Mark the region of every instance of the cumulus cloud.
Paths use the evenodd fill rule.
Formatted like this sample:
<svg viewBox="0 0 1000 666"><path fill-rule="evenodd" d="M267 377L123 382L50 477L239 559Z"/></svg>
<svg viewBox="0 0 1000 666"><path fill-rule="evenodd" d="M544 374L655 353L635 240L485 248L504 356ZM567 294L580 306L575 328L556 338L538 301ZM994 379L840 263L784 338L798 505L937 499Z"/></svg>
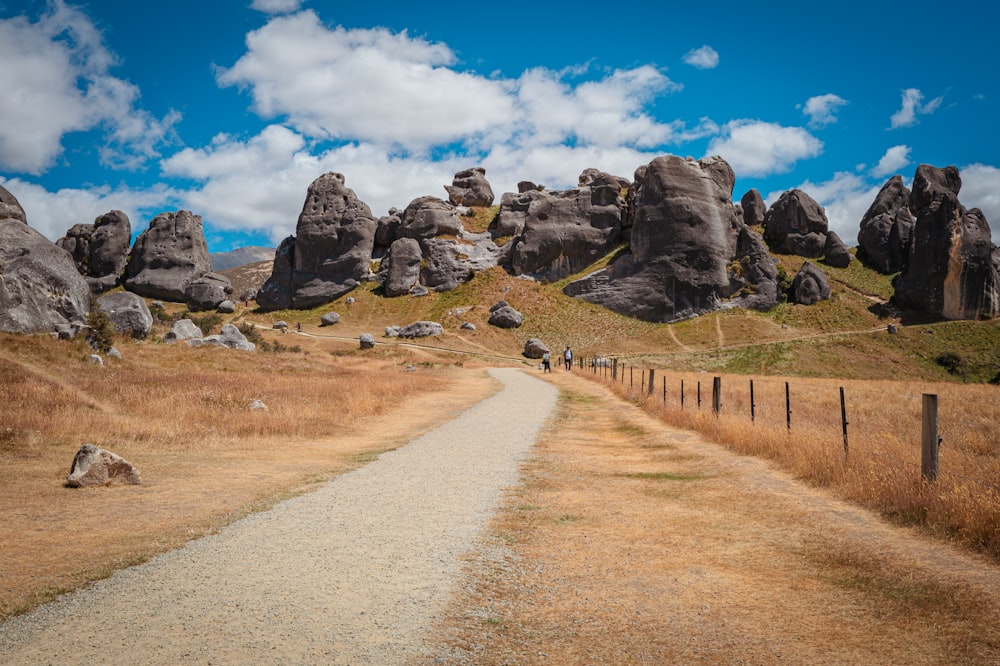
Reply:
<svg viewBox="0 0 1000 666"><path fill-rule="evenodd" d="M269 14L285 14L292 13L299 10L303 0L253 0L251 7L256 10Z"/></svg>
<svg viewBox="0 0 1000 666"><path fill-rule="evenodd" d="M693 66L700 69L712 69L718 66L719 62L719 54L710 46L704 45L696 49L691 50L684 55L683 60L686 64Z"/></svg>
<svg viewBox="0 0 1000 666"><path fill-rule="evenodd" d="M848 172L837 172L830 180L816 183L806 180L797 187L808 194L824 207L830 227L848 245L853 246L857 244L857 237L861 220L880 190L881 184L873 184L859 175ZM768 206L778 199L782 191L770 192L765 200Z"/></svg>
<svg viewBox="0 0 1000 666"><path fill-rule="evenodd" d="M815 96L808 99L803 108L803 113L809 117L809 125L812 127L821 127L837 122L836 113L840 108L848 103L846 100L835 94L824 94L826 95Z"/></svg>
<svg viewBox="0 0 1000 666"><path fill-rule="evenodd" d="M179 116L173 112L159 120L138 107L139 91L133 84L109 75L117 59L103 44L103 36L83 13L59 0L54 0L46 13L34 22L23 16L0 20L0 90L17 92L0 95L0 167L16 172L39 174L51 167L63 152L62 140L65 134L100 127L107 133L101 159L106 165L134 167L157 154L156 148L171 131Z"/></svg>
<svg viewBox="0 0 1000 666"><path fill-rule="evenodd" d="M959 194L960 200L966 208L979 208L983 213L991 228L994 243L1000 243L1000 168L979 163L960 168L960 174L962 181L962 187Z"/></svg>
<svg viewBox="0 0 1000 666"><path fill-rule="evenodd" d="M142 190L133 190L126 187L115 188L107 187L82 189L68 188L50 191L43 187L19 178L0 178L0 184L14 194L26 213L28 224L50 240L54 241L63 236L69 228L76 224L92 224L96 218L112 210L123 210L129 217L133 233L145 227L154 214L176 208L177 201L173 191L163 186Z"/></svg>
<svg viewBox="0 0 1000 666"><path fill-rule="evenodd" d="M927 115L932 114L940 107L944 97L938 97L924 104L922 102L924 95L919 89L909 88L902 91L902 108L891 116L891 129L913 126L918 123L918 115Z"/></svg>
<svg viewBox="0 0 1000 666"><path fill-rule="evenodd" d="M898 145L888 149L878 163L872 170L872 175L878 177L882 177L898 173L903 168L909 165L911 148L905 145Z"/></svg>
<svg viewBox="0 0 1000 666"><path fill-rule="evenodd" d="M788 127L756 120L735 120L721 128L721 135L710 140L707 155L720 155L732 166L738 177L767 175L787 172L796 161L818 156L823 150L823 143L804 129L797 127Z"/></svg>

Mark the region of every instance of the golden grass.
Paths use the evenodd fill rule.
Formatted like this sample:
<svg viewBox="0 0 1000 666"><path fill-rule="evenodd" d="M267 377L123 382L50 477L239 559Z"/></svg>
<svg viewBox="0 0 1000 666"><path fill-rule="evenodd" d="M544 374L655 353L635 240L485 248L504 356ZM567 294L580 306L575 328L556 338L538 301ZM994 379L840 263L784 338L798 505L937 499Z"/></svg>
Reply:
<svg viewBox="0 0 1000 666"><path fill-rule="evenodd" d="M692 429L740 453L774 460L797 477L884 515L899 524L917 526L947 540L1000 560L1000 387L986 385L768 377L754 380L754 414L751 420L750 380L747 376L656 371L654 394L646 395L648 376L646 369L626 367L615 383L610 371L587 369L580 374L606 383L672 425ZM935 483L921 479L922 399L924 392L939 395L939 433L941 437L939 476ZM712 410L712 385L715 376L722 378L722 413L717 417ZM843 438L839 388L844 387L848 434L846 454ZM786 380L791 408L790 429L786 409ZM685 400L681 406L681 381Z"/></svg>

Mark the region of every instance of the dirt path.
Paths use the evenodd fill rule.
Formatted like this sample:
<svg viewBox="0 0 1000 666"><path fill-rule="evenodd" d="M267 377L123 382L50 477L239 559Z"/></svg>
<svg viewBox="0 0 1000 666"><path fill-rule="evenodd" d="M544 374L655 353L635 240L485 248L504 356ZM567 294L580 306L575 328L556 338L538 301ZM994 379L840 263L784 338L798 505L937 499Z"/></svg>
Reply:
<svg viewBox="0 0 1000 666"><path fill-rule="evenodd" d="M689 664L1000 664L1000 567L896 526L794 480L761 460L735 455L694 433L673 429L591 381L559 372L551 378L563 391L557 423L544 432L525 467L525 483L508 496L504 509L492 523L483 556L470 562L468 594L454 599L446 621L439 625L438 651L424 657L425 664Z"/></svg>
<svg viewBox="0 0 1000 666"><path fill-rule="evenodd" d="M556 403L557 390L517 370L490 370L505 386L504 390L466 410L461 416L366 466L337 478L313 493L297 497L140 566L124 570L86 590L72 594L0 626L0 664L81 663L125 664L228 663L304 663L381 664L402 663L422 650L422 641L457 585L461 557L473 549L486 522L499 505L502 489L518 482L518 461L526 454Z"/></svg>

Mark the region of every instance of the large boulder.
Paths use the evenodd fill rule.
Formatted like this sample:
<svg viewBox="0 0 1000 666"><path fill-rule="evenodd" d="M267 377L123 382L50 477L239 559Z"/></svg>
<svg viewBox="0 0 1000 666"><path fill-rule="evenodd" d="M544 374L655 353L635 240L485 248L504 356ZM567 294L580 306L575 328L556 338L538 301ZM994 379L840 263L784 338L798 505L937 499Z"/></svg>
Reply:
<svg viewBox="0 0 1000 666"><path fill-rule="evenodd" d="M418 338L443 335L444 331L443 327L440 323L431 321L418 321L398 329L398 337L405 338Z"/></svg>
<svg viewBox="0 0 1000 666"><path fill-rule="evenodd" d="M483 167L475 167L456 173L451 186L445 186L450 201L453 205L486 207L492 206L495 198L493 191L485 177L486 171Z"/></svg>
<svg viewBox="0 0 1000 666"><path fill-rule="evenodd" d="M95 219L94 224L77 224L70 228L64 237L57 240L57 244L71 254L76 262L79 272L85 277L93 292L100 293L116 286L120 281L128 260L131 240L131 227L129 219L123 211L113 210Z"/></svg>
<svg viewBox="0 0 1000 666"><path fill-rule="evenodd" d="M633 225L631 231L631 253L623 255L607 268L595 272L566 286L564 292L624 314L649 321L668 322L715 310L732 291L727 268L735 255L737 222L731 198L735 175L723 158L713 157L696 161L671 155L656 158L636 171L631 197L633 202Z"/></svg>
<svg viewBox="0 0 1000 666"><path fill-rule="evenodd" d="M65 484L70 487L83 487L99 485L126 484L142 484L141 478L138 470L130 463L116 454L91 444L84 444L75 455L69 475Z"/></svg>
<svg viewBox="0 0 1000 666"><path fill-rule="evenodd" d="M898 273L904 269L909 258L912 234L915 221L909 208L911 192L904 185L901 176L897 175L885 183L861 220L858 236L858 257L864 264L885 274Z"/></svg>
<svg viewBox="0 0 1000 666"><path fill-rule="evenodd" d="M731 290L735 296L734 301L738 306L763 311L769 310L781 301L777 268L760 235L740 221L738 228L735 263L729 266L730 274Z"/></svg>
<svg viewBox="0 0 1000 666"><path fill-rule="evenodd" d="M211 262L204 234L202 218L185 210L160 214L151 221L148 228L139 235L134 244L126 267L124 284L127 290L145 297L175 302L185 302L185 291L189 284L207 273L211 272Z"/></svg>
<svg viewBox="0 0 1000 666"><path fill-rule="evenodd" d="M518 311L504 301L500 301L491 307L488 323L499 328L509 329L518 328L523 324L524 318L523 314Z"/></svg>
<svg viewBox="0 0 1000 666"><path fill-rule="evenodd" d="M826 240L824 248L824 262L829 265L838 268L847 268L853 259L847 247L840 238L833 230L827 232Z"/></svg>
<svg viewBox="0 0 1000 666"><path fill-rule="evenodd" d="M808 258L819 258L824 256L828 223L825 211L811 196L799 189L793 189L782 194L766 213L764 221L764 239L775 253L795 255Z"/></svg>
<svg viewBox="0 0 1000 666"><path fill-rule="evenodd" d="M505 206L515 208L507 214L507 218L523 214L523 221L519 222L520 232L509 255L510 269L516 275L527 275L545 281L556 281L583 269L608 253L620 242L625 208L620 178L593 170L588 170L581 174L579 187L564 191L542 191L532 190L519 195L517 199L506 197L501 205L501 217Z"/></svg>
<svg viewBox="0 0 1000 666"><path fill-rule="evenodd" d="M917 168L910 199L910 209L916 218L912 236L912 247L907 267L894 282L896 300L903 305L950 319L975 319L1000 313L1000 274L996 265L997 249L992 243L990 228L980 209L966 210L957 197L962 185L958 169L952 166L940 168L922 164Z"/></svg>
<svg viewBox="0 0 1000 666"><path fill-rule="evenodd" d="M378 223L365 203L358 199L354 191L346 187L343 174L329 172L319 177L310 185L302 211L298 219L295 236L285 239L277 251L272 275L260 290L256 301L262 310L291 309L307 309L332 301L353 289L370 274L370 265Z"/></svg>
<svg viewBox="0 0 1000 666"><path fill-rule="evenodd" d="M497 266L504 251L495 245L488 234L474 234L464 233L460 239L437 238L424 241L426 248L425 264L421 271L421 281L426 287L440 292L450 290L469 280L477 273Z"/></svg>
<svg viewBox="0 0 1000 666"><path fill-rule="evenodd" d="M812 305L822 300L830 299L831 293L828 279L824 271L813 263L806 261L793 279L792 288L793 302L804 305Z"/></svg>
<svg viewBox="0 0 1000 666"><path fill-rule="evenodd" d="M193 312L217 309L219 305L227 300L233 292L233 287L228 277L219 273L209 272L190 282L184 290L184 300L189 310Z"/></svg>
<svg viewBox="0 0 1000 666"><path fill-rule="evenodd" d="M241 351L255 351L256 345L248 340L239 330L234 324L224 324L219 334L207 336L200 339L196 338L192 338L187 341L190 345L197 346L201 345L220 346Z"/></svg>
<svg viewBox="0 0 1000 666"><path fill-rule="evenodd" d="M0 219L0 331L19 333L33 333L77 330L85 324L91 307L91 291L85 280L79 273L71 256L64 250L27 225L21 218ZM14 205L3 201L4 210L11 214Z"/></svg>
<svg viewBox="0 0 1000 666"><path fill-rule="evenodd" d="M753 188L744 194L740 202L743 212L743 220L746 225L751 226L761 226L764 224L767 208L762 196L757 189Z"/></svg>
<svg viewBox="0 0 1000 666"><path fill-rule="evenodd" d="M182 319L174 322L170 330L164 337L164 342L169 343L194 339L201 339L204 335L203 331L190 319Z"/></svg>
<svg viewBox="0 0 1000 666"><path fill-rule="evenodd" d="M532 359L541 359L547 353L551 353L551 351L547 345L538 338L531 338L526 341L522 354L526 357Z"/></svg>
<svg viewBox="0 0 1000 666"><path fill-rule="evenodd" d="M422 256L421 247L417 240L410 238L401 238L392 243L388 253L382 262L381 270L385 297L392 297L401 296L410 292L411 288L418 284L420 276Z"/></svg>
<svg viewBox="0 0 1000 666"><path fill-rule="evenodd" d="M424 196L413 200L407 207L402 216L402 222L398 232L399 238L410 238L418 240L425 249L427 240L443 235L457 237L462 234L464 228L457 208L453 205L436 197Z"/></svg>
<svg viewBox="0 0 1000 666"><path fill-rule="evenodd" d="M27 218L25 212L16 197L4 187L0 186L0 220L7 219L15 219L27 225Z"/></svg>
<svg viewBox="0 0 1000 666"><path fill-rule="evenodd" d="M113 292L100 297L97 301L97 309L106 314L111 324L117 332L129 335L136 339L143 339L148 336L155 321L144 299L136 294L128 292Z"/></svg>

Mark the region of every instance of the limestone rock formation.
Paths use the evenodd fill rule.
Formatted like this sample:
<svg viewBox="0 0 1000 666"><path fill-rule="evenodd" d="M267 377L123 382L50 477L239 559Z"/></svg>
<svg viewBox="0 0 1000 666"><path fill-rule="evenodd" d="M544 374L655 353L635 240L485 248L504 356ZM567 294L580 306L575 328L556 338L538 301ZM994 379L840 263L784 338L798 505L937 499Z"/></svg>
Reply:
<svg viewBox="0 0 1000 666"><path fill-rule="evenodd" d="M921 163L917 168L910 199L910 209L916 218L912 236L912 247L907 267L895 280L895 299L903 305L950 319L975 319L1000 313L1000 276L997 265L997 248L992 243L989 225L979 209L966 210L957 199L962 184L958 170L953 165L942 169Z"/></svg>
<svg viewBox="0 0 1000 666"><path fill-rule="evenodd" d="M828 228L828 221L824 209L810 196L800 189L793 189L782 194L766 213L764 221L764 239L774 252L810 258L819 258L823 256Z"/></svg>
<svg viewBox="0 0 1000 666"><path fill-rule="evenodd" d="M295 236L285 239L276 252L272 274L257 295L258 305L264 310L311 308L331 301L350 291L369 276L375 235L378 224L367 205L359 199L353 191L345 186L343 174L329 172L319 177L310 185L302 211L298 219Z"/></svg>
<svg viewBox="0 0 1000 666"><path fill-rule="evenodd" d="M217 309L221 303L227 300L233 292L233 288L229 278L219 273L209 272L189 282L184 291L184 301L190 311L195 312Z"/></svg>
<svg viewBox="0 0 1000 666"><path fill-rule="evenodd" d="M636 171L631 197L633 201L633 225L631 231L631 253L622 256L608 267L567 285L563 292L604 306L617 312L649 321L664 322L677 320L717 309L732 290L727 269L736 252L736 217L731 199L735 176L729 164L717 156L697 161L670 155L656 158Z"/></svg>
<svg viewBox="0 0 1000 666"><path fill-rule="evenodd" d="M530 276L544 281L555 281L579 271L610 252L621 240L622 226L625 215L625 202L621 195L622 185L617 177L590 169L581 174L579 187L564 191L545 191L531 190L516 197L505 197L501 205L500 218L523 217L515 224L521 230L510 251L509 262L514 274Z"/></svg>
<svg viewBox="0 0 1000 666"><path fill-rule="evenodd" d="M82 487L100 485L123 484L142 484L141 478L138 470L130 463L116 454L91 444L84 444L75 455L69 475L65 484L70 487Z"/></svg>
<svg viewBox="0 0 1000 666"><path fill-rule="evenodd" d="M485 177L486 171L483 167L475 167L456 173L451 186L445 186L450 202L457 206L474 206L485 207L492 206L495 198L493 191Z"/></svg>
<svg viewBox="0 0 1000 666"><path fill-rule="evenodd" d="M25 212L16 197L5 188L0 185L0 220L9 219L15 219L27 225L27 218Z"/></svg>
<svg viewBox="0 0 1000 666"><path fill-rule="evenodd" d="M25 223L19 206L14 211L14 204L4 201L3 206L7 214L21 213L20 217L0 219L0 331L19 333L75 331L84 326L91 306L91 291L85 280L78 272L71 256Z"/></svg>
<svg viewBox="0 0 1000 666"><path fill-rule="evenodd" d="M119 283L128 258L131 240L131 224L126 214L118 210L113 210L95 219L94 224L78 224L70 228L65 236L56 242L71 254L76 262L79 272L86 277L93 293L101 293L114 287Z"/></svg>
<svg viewBox="0 0 1000 666"><path fill-rule="evenodd" d="M383 281L384 296L393 297L405 295L419 282L422 257L421 247L418 241L412 238L401 238L392 243L388 253L382 262L381 276Z"/></svg>
<svg viewBox="0 0 1000 666"><path fill-rule="evenodd" d="M359 345L361 350L368 349L373 349L376 344L375 338L372 334L368 333L364 333L359 336Z"/></svg>
<svg viewBox="0 0 1000 666"><path fill-rule="evenodd" d="M443 335L444 331L443 327L440 323L431 321L418 321L398 329L398 337L405 338L418 338Z"/></svg>
<svg viewBox="0 0 1000 666"><path fill-rule="evenodd" d="M838 268L846 268L853 259L847 247L836 233L832 230L827 232L826 240L824 248L824 262L829 265Z"/></svg>
<svg viewBox="0 0 1000 666"><path fill-rule="evenodd" d="M219 346L241 351L255 351L256 345L248 340L234 324L224 324L219 334L207 336L203 338L192 338L187 340L188 344L194 346L208 345L209 346Z"/></svg>
<svg viewBox="0 0 1000 666"><path fill-rule="evenodd" d="M211 263L205 239L202 218L185 210L160 214L151 221L148 228L139 235L134 244L125 271L125 288L144 297L176 302L185 302L185 291L189 284L211 271Z"/></svg>
<svg viewBox="0 0 1000 666"><path fill-rule="evenodd" d="M340 315L335 312L330 312L321 316L320 323L321 327L329 326L337 324L340 320Z"/></svg>
<svg viewBox="0 0 1000 666"><path fill-rule="evenodd" d="M760 226L764 224L767 208L765 203L759 191L753 188L746 192L740 202L743 213L743 222L749 226Z"/></svg>
<svg viewBox="0 0 1000 666"><path fill-rule="evenodd" d="M909 259L912 234L915 221L909 209L911 192L904 185L901 176L897 175L885 183L861 220L858 236L858 257L864 264L885 274L897 273L904 269Z"/></svg>
<svg viewBox="0 0 1000 666"><path fill-rule="evenodd" d="M526 341L522 354L526 357L533 359L541 359L545 353L551 353L551 351L547 345L538 338L531 338Z"/></svg>
<svg viewBox="0 0 1000 666"><path fill-rule="evenodd" d="M737 306L764 311L769 310L778 304L782 298L779 289L777 268L760 235L739 221L737 237L735 265L729 264L731 291L734 295L733 301Z"/></svg>
<svg viewBox="0 0 1000 666"><path fill-rule="evenodd" d="M506 329L518 328L523 324L524 318L523 314L516 310L505 301L500 301L490 307L490 316L487 322L491 325Z"/></svg>
<svg viewBox="0 0 1000 666"><path fill-rule="evenodd" d="M812 305L822 300L830 299L831 293L828 279L824 271L813 263L806 261L793 279L792 289L793 302L804 305Z"/></svg>
<svg viewBox="0 0 1000 666"><path fill-rule="evenodd" d="M422 247L426 247L425 242L430 239L444 235L458 237L464 230L457 208L453 205L436 197L424 196L413 200L406 208L402 216L402 222L398 232L399 238L409 238L418 240Z"/></svg>
<svg viewBox="0 0 1000 666"><path fill-rule="evenodd" d="M203 332L191 319L182 319L173 323L170 330L164 337L164 342L169 343L199 338L204 336Z"/></svg>
<svg viewBox="0 0 1000 666"><path fill-rule="evenodd" d="M97 301L97 308L108 316L109 321L117 332L129 335L136 339L143 339L148 336L155 321L144 299L138 295L128 292L113 292L100 297Z"/></svg>

